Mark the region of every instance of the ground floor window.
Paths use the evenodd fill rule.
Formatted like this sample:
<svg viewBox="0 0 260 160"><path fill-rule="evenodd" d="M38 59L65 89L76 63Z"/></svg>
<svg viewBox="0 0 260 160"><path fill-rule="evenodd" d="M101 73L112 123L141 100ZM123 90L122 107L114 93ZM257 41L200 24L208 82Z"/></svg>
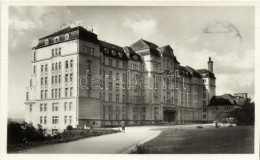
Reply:
<svg viewBox="0 0 260 160"><path fill-rule="evenodd" d="M54 135L58 134L58 129L52 129L52 135Z"/></svg>

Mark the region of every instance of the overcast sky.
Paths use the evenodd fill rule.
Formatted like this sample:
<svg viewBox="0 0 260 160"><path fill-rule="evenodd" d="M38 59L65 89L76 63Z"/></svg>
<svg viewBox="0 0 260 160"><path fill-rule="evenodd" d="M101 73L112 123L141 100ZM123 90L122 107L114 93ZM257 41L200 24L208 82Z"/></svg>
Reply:
<svg viewBox="0 0 260 160"><path fill-rule="evenodd" d="M23 118L24 114L25 88L29 85L28 76L31 72L31 48L37 44L38 39L54 32L65 22L81 20L87 25L92 26L99 39L122 46L128 46L142 38L161 46L169 44L174 49L174 53L180 63L184 66L188 65L196 69L207 68L208 57L211 56L214 63L214 72L217 78L216 83L216 90L218 95L226 93L248 92L250 97L254 98L254 76L255 72L254 67L254 7L10 7L9 14L9 100L8 113L10 117Z"/></svg>

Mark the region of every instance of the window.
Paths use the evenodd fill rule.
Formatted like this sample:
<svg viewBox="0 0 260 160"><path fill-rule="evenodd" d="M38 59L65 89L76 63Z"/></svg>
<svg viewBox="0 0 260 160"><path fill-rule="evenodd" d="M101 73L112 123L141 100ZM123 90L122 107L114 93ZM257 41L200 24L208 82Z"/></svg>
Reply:
<svg viewBox="0 0 260 160"><path fill-rule="evenodd" d="M83 49L84 49L84 53L89 55L93 56L94 54L95 49L90 47L84 46Z"/></svg>
<svg viewBox="0 0 260 160"><path fill-rule="evenodd" d="M48 77L45 77L45 85L49 84L48 83Z"/></svg>
<svg viewBox="0 0 260 160"><path fill-rule="evenodd" d="M34 49L33 54L33 60L36 61L36 51Z"/></svg>
<svg viewBox="0 0 260 160"><path fill-rule="evenodd" d="M206 118L206 114L203 114L203 118Z"/></svg>
<svg viewBox="0 0 260 160"><path fill-rule="evenodd" d="M54 43L56 43L60 41L60 37L56 37L53 39Z"/></svg>
<svg viewBox="0 0 260 160"><path fill-rule="evenodd" d="M43 122L43 118L44 117L40 116L40 124L44 123Z"/></svg>
<svg viewBox="0 0 260 160"><path fill-rule="evenodd" d="M48 70L48 65L46 63L45 68L45 72L49 71Z"/></svg>
<svg viewBox="0 0 260 160"><path fill-rule="evenodd" d="M74 81L73 80L73 73L71 73L70 76L70 82Z"/></svg>
<svg viewBox="0 0 260 160"><path fill-rule="evenodd" d="M45 90L45 99L49 97L47 97L48 90Z"/></svg>
<svg viewBox="0 0 260 160"><path fill-rule="evenodd" d="M68 88L65 88L65 97L68 97Z"/></svg>
<svg viewBox="0 0 260 160"><path fill-rule="evenodd" d="M69 117L65 116L64 117L64 124L67 124L67 120L69 120L67 118Z"/></svg>
<svg viewBox="0 0 260 160"><path fill-rule="evenodd" d="M32 79L30 79L30 87L32 87Z"/></svg>
<svg viewBox="0 0 260 160"><path fill-rule="evenodd" d="M109 100L111 103L112 99L112 94L109 94Z"/></svg>
<svg viewBox="0 0 260 160"><path fill-rule="evenodd" d="M72 102L70 102L69 105L69 111L73 110L72 109Z"/></svg>
<svg viewBox="0 0 260 160"><path fill-rule="evenodd" d="M59 116L53 116L52 119L52 124L58 124L59 122Z"/></svg>
<svg viewBox="0 0 260 160"><path fill-rule="evenodd" d="M109 59L109 66L113 66L112 61L113 63L112 59Z"/></svg>
<svg viewBox="0 0 260 160"><path fill-rule="evenodd" d="M44 106L44 111L47 111L47 103L45 103Z"/></svg>
<svg viewBox="0 0 260 160"><path fill-rule="evenodd" d="M67 102L64 102L64 111L68 110L67 109Z"/></svg>
<svg viewBox="0 0 260 160"><path fill-rule="evenodd" d="M41 85L43 85L43 76L41 79Z"/></svg>
<svg viewBox="0 0 260 160"><path fill-rule="evenodd" d="M36 66L33 66L33 72L35 75L36 71Z"/></svg>
<svg viewBox="0 0 260 160"><path fill-rule="evenodd" d="M117 106L116 109L117 112L119 112L119 106Z"/></svg>
<svg viewBox="0 0 260 160"><path fill-rule="evenodd" d="M59 98L61 95L61 89L59 89L58 96Z"/></svg>
<svg viewBox="0 0 260 160"><path fill-rule="evenodd" d="M69 65L68 63L70 62L66 61L65 64L65 68L68 69Z"/></svg>
<svg viewBox="0 0 260 160"><path fill-rule="evenodd" d="M54 65L56 64L52 63L52 71L56 70L55 69L54 67L56 67Z"/></svg>
<svg viewBox="0 0 260 160"><path fill-rule="evenodd" d="M29 111L32 112L32 105L29 106Z"/></svg>
<svg viewBox="0 0 260 160"><path fill-rule="evenodd" d="M42 64L41 67L41 72L43 72L44 68L43 70L44 66Z"/></svg>
<svg viewBox="0 0 260 160"><path fill-rule="evenodd" d="M41 99L43 99L43 90L41 90Z"/></svg>
<svg viewBox="0 0 260 160"><path fill-rule="evenodd" d="M47 116L44 116L44 124L47 124Z"/></svg>
<svg viewBox="0 0 260 160"><path fill-rule="evenodd" d="M68 34L65 35L65 40L68 40L70 35Z"/></svg>
<svg viewBox="0 0 260 160"><path fill-rule="evenodd" d="M49 39L45 39L45 45L48 45L49 41Z"/></svg>
<svg viewBox="0 0 260 160"><path fill-rule="evenodd" d="M58 111L58 103L53 103L52 106L52 111Z"/></svg>
<svg viewBox="0 0 260 160"><path fill-rule="evenodd" d="M70 87L70 96L73 96L73 87Z"/></svg>
<svg viewBox="0 0 260 160"><path fill-rule="evenodd" d="M122 66L124 70L126 68L126 64L127 63L123 62L123 66Z"/></svg>
<svg viewBox="0 0 260 160"><path fill-rule="evenodd" d="M72 124L72 116L70 116L69 119L69 124Z"/></svg>
<svg viewBox="0 0 260 160"><path fill-rule="evenodd" d="M60 74L58 79L60 80L58 80L60 84L61 82L61 76Z"/></svg>
<svg viewBox="0 0 260 160"><path fill-rule="evenodd" d="M109 112L112 112L113 110L112 106L109 106Z"/></svg>
<svg viewBox="0 0 260 160"><path fill-rule="evenodd" d="M68 82L68 74L65 74L65 82Z"/></svg>
<svg viewBox="0 0 260 160"><path fill-rule="evenodd" d="M73 68L73 60L70 60L70 68Z"/></svg>
<svg viewBox="0 0 260 160"><path fill-rule="evenodd" d="M43 108L43 104L40 104L40 112L42 112Z"/></svg>
<svg viewBox="0 0 260 160"><path fill-rule="evenodd" d="M112 88L112 82L109 82L109 89L111 92Z"/></svg>
<svg viewBox="0 0 260 160"><path fill-rule="evenodd" d="M52 56L54 56L54 49L52 49Z"/></svg>
<svg viewBox="0 0 260 160"><path fill-rule="evenodd" d="M126 102L125 99L125 95L122 96L122 101L125 102Z"/></svg>
<svg viewBox="0 0 260 160"><path fill-rule="evenodd" d="M116 61L116 67L119 68L119 61Z"/></svg>
<svg viewBox="0 0 260 160"><path fill-rule="evenodd" d="M52 84L54 84L54 76L52 76Z"/></svg>
<svg viewBox="0 0 260 160"><path fill-rule="evenodd" d="M55 84L59 83L58 82L58 76L55 76Z"/></svg>
<svg viewBox="0 0 260 160"><path fill-rule="evenodd" d="M58 134L58 129L52 129L52 135L54 135Z"/></svg>
<svg viewBox="0 0 260 160"><path fill-rule="evenodd" d="M116 95L116 102L119 102L119 95Z"/></svg>

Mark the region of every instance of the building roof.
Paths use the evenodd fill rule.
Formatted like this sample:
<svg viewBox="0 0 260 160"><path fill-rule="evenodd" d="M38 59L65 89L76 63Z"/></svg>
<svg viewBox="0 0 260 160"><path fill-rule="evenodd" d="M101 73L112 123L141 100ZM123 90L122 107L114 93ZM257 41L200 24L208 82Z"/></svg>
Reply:
<svg viewBox="0 0 260 160"><path fill-rule="evenodd" d="M154 49L158 48L159 47L155 44L146 40L142 39L139 40L131 45L130 44L131 49L132 47L134 51L140 50L153 48Z"/></svg>
<svg viewBox="0 0 260 160"><path fill-rule="evenodd" d="M104 56L106 56L118 59L127 60L128 58L123 48L114 44L99 40L99 45L100 43L101 50L103 50ZM105 48L109 49L109 51L107 54L104 50ZM113 51L115 52L112 52Z"/></svg>
<svg viewBox="0 0 260 160"><path fill-rule="evenodd" d="M179 66L179 70L180 70L179 74L186 77L192 77L191 73L189 72L191 71L186 70L188 69L183 66Z"/></svg>
<svg viewBox="0 0 260 160"><path fill-rule="evenodd" d="M59 31L53 33L49 35L39 39L39 41L36 47L33 47L37 49L38 48L49 46L55 44L61 43L65 41L68 41L76 39L80 39L90 41L94 43L98 43L98 39L96 34L89 31L80 26L76 27L74 27L72 28L68 27ZM59 36L60 39L59 42L54 42L54 38L57 36ZM65 38L65 34L66 34L69 33L69 39L67 39ZM49 40L48 44L45 44L45 40Z"/></svg>
<svg viewBox="0 0 260 160"><path fill-rule="evenodd" d="M222 94L224 95L217 96L213 96L210 101L209 106L225 105L237 105L241 106L245 104L246 103L246 99L242 97L238 96L236 96L229 94Z"/></svg>
<svg viewBox="0 0 260 160"><path fill-rule="evenodd" d="M126 53L126 54L128 58L129 59L137 61L142 61L142 57L137 53L130 47L127 46L123 48L125 53Z"/></svg>
<svg viewBox="0 0 260 160"><path fill-rule="evenodd" d="M215 75L213 75L215 74L206 69L198 69L197 72L199 72L203 79L204 78L212 78L216 79Z"/></svg>
<svg viewBox="0 0 260 160"><path fill-rule="evenodd" d="M223 94L225 95L217 96L213 96L210 101L209 106L225 105L236 105L236 101L234 99L232 95L228 94Z"/></svg>
<svg viewBox="0 0 260 160"><path fill-rule="evenodd" d="M185 66L185 67L187 70L187 72L188 70L193 77L201 78L201 74L200 76L199 72L196 71L196 70L189 66Z"/></svg>
<svg viewBox="0 0 260 160"><path fill-rule="evenodd" d="M172 59L176 62L179 63L177 60L177 59L174 54L174 52L170 45L165 45L167 46L159 47L157 49L161 55L161 57L168 57Z"/></svg>

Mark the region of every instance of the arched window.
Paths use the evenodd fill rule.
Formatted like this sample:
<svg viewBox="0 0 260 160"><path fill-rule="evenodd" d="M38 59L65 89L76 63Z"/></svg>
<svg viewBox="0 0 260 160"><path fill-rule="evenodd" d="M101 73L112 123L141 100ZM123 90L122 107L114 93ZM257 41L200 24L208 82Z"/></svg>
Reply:
<svg viewBox="0 0 260 160"><path fill-rule="evenodd" d="M43 72L43 67L45 66L41 65L41 72Z"/></svg>
<svg viewBox="0 0 260 160"><path fill-rule="evenodd" d="M58 70L58 63L55 63L55 70Z"/></svg>
<svg viewBox="0 0 260 160"><path fill-rule="evenodd" d="M71 60L70 63L70 68L73 68L73 60Z"/></svg>
<svg viewBox="0 0 260 160"><path fill-rule="evenodd" d="M68 61L66 61L65 66L66 70L68 67Z"/></svg>
<svg viewBox="0 0 260 160"><path fill-rule="evenodd" d="M61 70L61 62L59 62L59 70Z"/></svg>
<svg viewBox="0 0 260 160"><path fill-rule="evenodd" d="M48 70L48 65L46 63L45 68L45 72L49 71Z"/></svg>
<svg viewBox="0 0 260 160"><path fill-rule="evenodd" d="M52 72L54 69L54 63L52 63Z"/></svg>

